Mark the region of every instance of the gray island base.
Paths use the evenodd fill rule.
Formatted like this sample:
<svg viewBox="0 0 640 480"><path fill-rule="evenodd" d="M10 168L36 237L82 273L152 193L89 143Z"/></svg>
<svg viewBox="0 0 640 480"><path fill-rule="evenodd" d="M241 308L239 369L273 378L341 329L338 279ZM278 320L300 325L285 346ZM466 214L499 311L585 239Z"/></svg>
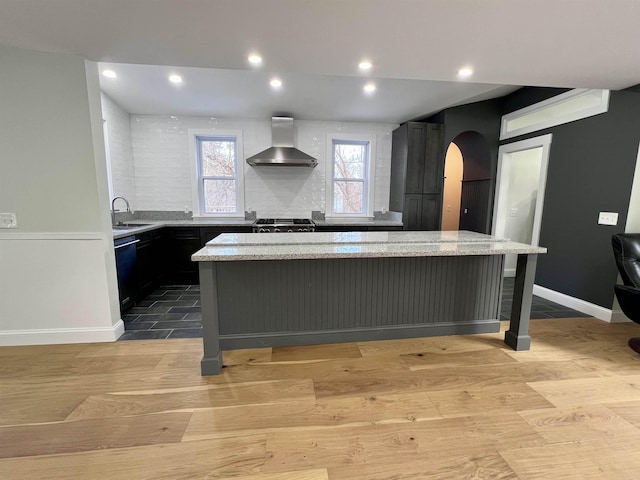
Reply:
<svg viewBox="0 0 640 480"><path fill-rule="evenodd" d="M222 234L193 255L192 260L199 262L204 350L202 375L218 375L222 367L222 350L482 333L496 333L500 327L499 316L505 254L518 255L510 328L505 335L505 343L517 351L530 349L528 326L537 255L546 249L499 239L477 233L462 232L356 232L320 233Z"/></svg>

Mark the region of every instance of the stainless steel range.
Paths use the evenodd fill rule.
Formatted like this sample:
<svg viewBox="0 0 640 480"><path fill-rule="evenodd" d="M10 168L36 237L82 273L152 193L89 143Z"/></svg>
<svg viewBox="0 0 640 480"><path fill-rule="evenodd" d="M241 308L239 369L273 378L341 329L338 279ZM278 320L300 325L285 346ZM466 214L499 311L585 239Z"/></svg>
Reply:
<svg viewBox="0 0 640 480"><path fill-rule="evenodd" d="M315 232L315 225L313 221L309 219L257 219L253 224L253 229L251 230L255 233L280 232Z"/></svg>

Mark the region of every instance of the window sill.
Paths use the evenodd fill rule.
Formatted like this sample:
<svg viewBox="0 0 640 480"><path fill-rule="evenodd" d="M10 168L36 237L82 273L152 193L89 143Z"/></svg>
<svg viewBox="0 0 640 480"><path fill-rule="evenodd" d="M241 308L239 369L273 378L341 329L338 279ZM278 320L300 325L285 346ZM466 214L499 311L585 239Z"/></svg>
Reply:
<svg viewBox="0 0 640 480"><path fill-rule="evenodd" d="M245 216L231 215L193 215L193 220L245 220Z"/></svg>
<svg viewBox="0 0 640 480"><path fill-rule="evenodd" d="M346 221L355 222L370 222L374 220L374 216L349 216L329 215L325 215L326 220Z"/></svg>

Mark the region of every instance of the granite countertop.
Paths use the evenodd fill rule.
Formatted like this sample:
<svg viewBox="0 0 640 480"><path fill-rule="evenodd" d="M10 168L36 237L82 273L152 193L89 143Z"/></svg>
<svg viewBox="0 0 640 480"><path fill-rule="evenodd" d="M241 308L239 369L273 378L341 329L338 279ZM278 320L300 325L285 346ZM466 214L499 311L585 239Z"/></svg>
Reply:
<svg viewBox="0 0 640 480"><path fill-rule="evenodd" d="M461 232L350 232L328 233L275 233L267 235L259 234L222 234L192 256L192 261L224 261L347 258L402 257L490 255L509 254L531 254L546 253L546 248L536 247L473 232L459 231Z"/></svg>
<svg viewBox="0 0 640 480"><path fill-rule="evenodd" d="M117 239L128 236L142 233L167 226L190 226L195 227L218 226L251 226L255 220L247 220L240 218L218 218L214 219L171 220L151 221L153 220L132 220L124 224L122 227L113 229L113 238ZM336 225L349 226L353 225L376 226L402 226L402 222L393 220L363 219L365 220L351 219L331 219L327 220L316 220L313 222L320 226Z"/></svg>
<svg viewBox="0 0 640 480"><path fill-rule="evenodd" d="M160 221L134 220L126 223L121 227L113 229L113 237L116 239L131 235L135 235L156 229L169 226L190 226L195 227L218 226L251 226L254 220L247 220L240 218L236 219L230 218L225 219L212 219L178 220L164 220Z"/></svg>
<svg viewBox="0 0 640 480"><path fill-rule="evenodd" d="M488 235L467 231L392 231L388 232L339 232L289 233L283 232L265 236L246 233L235 233L223 234L208 242L207 245L216 246L258 246L281 245L340 244L402 243L436 243L451 242L455 243L468 242L507 241L506 239L497 239Z"/></svg>

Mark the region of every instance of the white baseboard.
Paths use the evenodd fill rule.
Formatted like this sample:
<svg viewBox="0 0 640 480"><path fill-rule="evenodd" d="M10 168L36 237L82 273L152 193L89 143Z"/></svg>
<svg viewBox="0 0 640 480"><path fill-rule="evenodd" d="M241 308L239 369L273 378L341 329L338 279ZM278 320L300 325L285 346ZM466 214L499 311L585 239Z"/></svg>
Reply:
<svg viewBox="0 0 640 480"><path fill-rule="evenodd" d="M627 323L631 322L632 324L632 320L627 317L621 310L613 310L610 322L613 323Z"/></svg>
<svg viewBox="0 0 640 480"><path fill-rule="evenodd" d="M538 296L597 318L608 322L612 322L612 310L591 303L538 285L533 285L533 294Z"/></svg>
<svg viewBox="0 0 640 480"><path fill-rule="evenodd" d="M85 343L112 342L116 341L124 332L124 324L121 319L112 327L55 329L42 329L24 330L0 331L0 346L14 346L56 344Z"/></svg>

